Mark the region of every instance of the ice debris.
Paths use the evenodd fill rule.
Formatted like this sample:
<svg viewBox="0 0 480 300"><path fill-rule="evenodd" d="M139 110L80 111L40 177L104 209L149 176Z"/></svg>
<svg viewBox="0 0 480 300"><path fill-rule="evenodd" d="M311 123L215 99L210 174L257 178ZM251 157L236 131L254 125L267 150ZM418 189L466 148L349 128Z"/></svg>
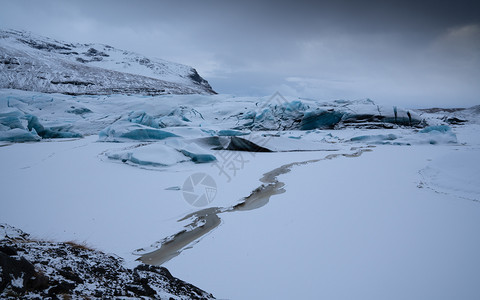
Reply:
<svg viewBox="0 0 480 300"><path fill-rule="evenodd" d="M99 136L99 141L112 142L121 142L130 140L145 141L149 141L162 140L171 137L176 137L178 136L170 132L150 127L140 124L128 122L122 120L115 123L100 131Z"/></svg>
<svg viewBox="0 0 480 300"><path fill-rule="evenodd" d="M392 134L384 135L366 135L354 137L349 140L355 142L363 142L369 144L377 144L400 145L427 144L444 144L457 143L457 139L456 135L452 131L450 127L446 125L440 125L434 126L427 127L421 130L415 134L411 135L400 136Z"/></svg>
<svg viewBox="0 0 480 300"><path fill-rule="evenodd" d="M25 114L16 108L4 108L0 113L0 141L19 142L39 141L42 138L69 138L82 137L82 135L78 133L68 131L68 126L59 126L51 128L47 128L42 125L37 117L33 115Z"/></svg>
<svg viewBox="0 0 480 300"><path fill-rule="evenodd" d="M166 143L161 143L159 142L146 145L139 145L132 148L118 151L110 151L105 154L110 159L119 160L125 163L130 163L136 165L143 166L160 167L176 165L176 164L191 161L197 163L208 163L216 160L215 156L204 149L194 144L188 144L182 141L177 140L173 140Z"/></svg>
<svg viewBox="0 0 480 300"><path fill-rule="evenodd" d="M146 146L138 147L133 149L125 150L117 152L107 152L106 155L109 158L115 160L119 160L125 163L129 162L136 165L145 166L161 167L162 166L170 166L174 165L178 163L184 162L190 160L185 155L173 148L162 144L151 144Z"/></svg>
<svg viewBox="0 0 480 300"><path fill-rule="evenodd" d="M14 128L6 131L0 131L0 141L15 142L25 142L40 141L41 137L36 134L35 130L29 131L22 129L18 128Z"/></svg>
<svg viewBox="0 0 480 300"><path fill-rule="evenodd" d="M43 138L77 138L82 137L82 135L74 132L64 131L65 127L61 126L54 128L45 128L39 121L38 117L31 115L26 115L28 122L27 128L31 131L34 130L37 134Z"/></svg>
<svg viewBox="0 0 480 300"><path fill-rule="evenodd" d="M219 130L217 134L219 135L217 136L238 136L247 135L250 133L248 132L244 132L236 130Z"/></svg>

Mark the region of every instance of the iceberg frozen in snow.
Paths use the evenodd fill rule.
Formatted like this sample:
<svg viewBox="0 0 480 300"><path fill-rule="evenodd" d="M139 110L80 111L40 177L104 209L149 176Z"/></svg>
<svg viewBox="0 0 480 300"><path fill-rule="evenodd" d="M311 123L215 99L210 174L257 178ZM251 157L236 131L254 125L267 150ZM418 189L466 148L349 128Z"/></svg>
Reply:
<svg viewBox="0 0 480 300"><path fill-rule="evenodd" d="M18 128L21 129L25 129L26 125L26 123L24 115L21 111L15 108L6 108L1 111L0 112L0 125L2 125L10 129Z"/></svg>
<svg viewBox="0 0 480 300"><path fill-rule="evenodd" d="M248 135L249 133L250 132L245 132L241 131L228 129L227 130L223 129L225 130L219 130L217 134L219 136L237 136Z"/></svg>
<svg viewBox="0 0 480 300"><path fill-rule="evenodd" d="M13 128L15 129L11 129L4 131L0 131L0 141L15 142L25 142L40 141L41 139L34 130L30 131L23 129L17 128Z"/></svg>
<svg viewBox="0 0 480 300"><path fill-rule="evenodd" d="M119 160L123 162L128 162L142 166L151 166L155 167L162 166L170 166L187 161L190 159L177 150L164 144L157 143L121 151L107 152L106 156L111 159L115 160Z"/></svg>
<svg viewBox="0 0 480 300"><path fill-rule="evenodd" d="M175 134L162 130L146 126L141 124L133 123L125 121L118 121L99 132L99 141L110 142L119 142L131 140L142 141L147 141L162 140L171 137L178 137Z"/></svg>
<svg viewBox="0 0 480 300"><path fill-rule="evenodd" d="M158 120L157 122L154 117L150 115L143 111L135 111L130 113L127 119L130 122L143 125L154 128L160 128Z"/></svg>
<svg viewBox="0 0 480 300"><path fill-rule="evenodd" d="M389 134L387 135L366 135L354 137L350 139L351 141L358 142L377 143L381 144L390 143L389 141L397 140L397 136L393 134Z"/></svg>
<svg viewBox="0 0 480 300"><path fill-rule="evenodd" d="M430 144L440 144L457 143L457 139L456 134L452 131L450 127L446 125L440 125L436 126L430 126L425 128L415 135L415 136L420 138L421 140L429 143Z"/></svg>
<svg viewBox="0 0 480 300"><path fill-rule="evenodd" d="M59 126L47 128L41 124L37 116L26 114L16 108L8 107L0 110L0 140L14 142L38 141L42 138L71 138L82 137L82 135L78 133L69 131L69 126Z"/></svg>
<svg viewBox="0 0 480 300"><path fill-rule="evenodd" d="M128 162L136 165L157 167L170 166L185 162L206 163L215 161L216 159L212 152L198 145L193 141L186 141L181 138L174 138L145 145L138 145L122 150L109 151L104 154L110 159L119 160L125 163Z"/></svg>
<svg viewBox="0 0 480 300"><path fill-rule="evenodd" d="M179 148L179 151L184 155L190 158L193 162L198 163L204 163L216 161L216 157L213 154L209 153L198 145L194 143L188 143L190 144L186 144Z"/></svg>
<svg viewBox="0 0 480 300"><path fill-rule="evenodd" d="M67 131L66 132L65 127L60 126L55 128L46 128L42 125L37 117L33 115L26 115L28 122L27 128L32 131L33 129L40 136L43 138L78 138L83 136L78 133Z"/></svg>
<svg viewBox="0 0 480 300"><path fill-rule="evenodd" d="M453 144L457 143L457 139L456 135L448 125L439 125L437 126L430 126L423 129L416 133L412 134L397 135L393 134L367 135L356 136L351 138L350 141L355 142L361 142L369 144L396 145L430 144L434 145L437 144Z"/></svg>

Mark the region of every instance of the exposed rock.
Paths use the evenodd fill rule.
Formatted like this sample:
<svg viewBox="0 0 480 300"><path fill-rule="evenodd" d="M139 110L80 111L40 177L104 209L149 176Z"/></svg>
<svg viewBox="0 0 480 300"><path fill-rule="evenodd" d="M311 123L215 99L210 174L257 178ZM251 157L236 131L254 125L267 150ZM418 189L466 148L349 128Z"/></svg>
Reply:
<svg viewBox="0 0 480 300"><path fill-rule="evenodd" d="M100 252L72 242L60 243L31 240L28 235L6 224L0 224L0 298L48 298L57 299L61 294L63 298L68 297L93 299L97 298L132 297L136 298L147 297L157 299L214 299L213 295L172 276L166 268L153 266L140 265L132 270L124 267L120 258Z"/></svg>
<svg viewBox="0 0 480 300"><path fill-rule="evenodd" d="M254 152L272 152L271 150L263 147L243 138L242 138L234 136L230 138L230 143L226 149L227 150L243 151Z"/></svg>

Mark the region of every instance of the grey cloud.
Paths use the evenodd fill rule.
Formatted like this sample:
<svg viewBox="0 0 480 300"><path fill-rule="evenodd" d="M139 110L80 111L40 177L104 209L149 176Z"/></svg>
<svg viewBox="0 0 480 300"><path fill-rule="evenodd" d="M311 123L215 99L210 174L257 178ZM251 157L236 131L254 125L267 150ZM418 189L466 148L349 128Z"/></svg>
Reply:
<svg viewBox="0 0 480 300"><path fill-rule="evenodd" d="M383 0L353 1L342 0L332 1L160 1L156 0L138 1L18 1L4 1L0 15L0 26L26 29L44 35L75 42L100 42L150 55L191 65L207 76L212 85L220 92L250 95L264 95L278 90L307 97L329 98L351 98L370 97L382 102L408 102L426 105L473 105L479 102L480 89L476 83L480 77L479 43L480 3L472 0L448 1L419 1L415 2Z"/></svg>

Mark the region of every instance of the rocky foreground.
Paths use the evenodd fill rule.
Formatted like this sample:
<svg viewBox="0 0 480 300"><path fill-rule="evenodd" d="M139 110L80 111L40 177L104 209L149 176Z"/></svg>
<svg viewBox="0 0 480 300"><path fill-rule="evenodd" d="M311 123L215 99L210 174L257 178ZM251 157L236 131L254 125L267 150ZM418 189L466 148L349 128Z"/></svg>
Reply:
<svg viewBox="0 0 480 300"><path fill-rule="evenodd" d="M0 298L5 299L25 298L30 299L113 298L195 299L214 299L213 295L172 276L166 268L144 265L140 265L133 269L125 268L122 264L122 258L100 252L72 242L63 243L34 240L28 234L6 224L0 224Z"/></svg>

